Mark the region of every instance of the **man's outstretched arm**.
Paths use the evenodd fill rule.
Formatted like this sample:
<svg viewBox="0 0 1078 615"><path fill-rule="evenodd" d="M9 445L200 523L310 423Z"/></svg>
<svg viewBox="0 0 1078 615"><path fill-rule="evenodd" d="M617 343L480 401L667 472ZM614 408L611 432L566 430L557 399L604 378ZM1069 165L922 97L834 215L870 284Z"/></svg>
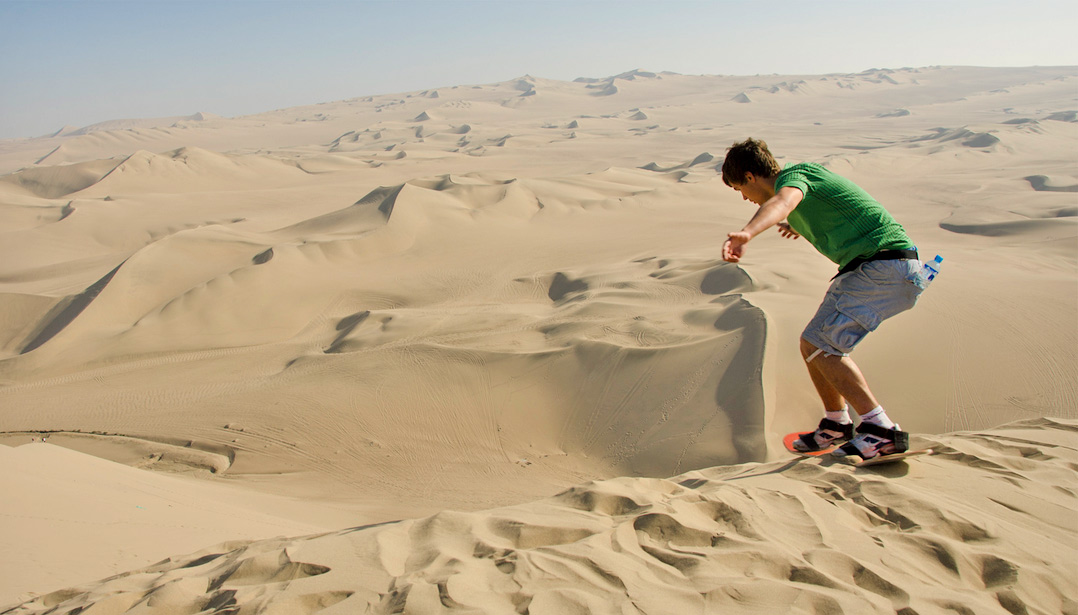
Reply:
<svg viewBox="0 0 1078 615"><path fill-rule="evenodd" d="M741 231L729 233L728 238L723 246L722 253L723 260L738 263L744 252L744 246L753 238L769 228L785 220L803 198L803 194L799 189L791 187L783 187L762 205L757 212Z"/></svg>

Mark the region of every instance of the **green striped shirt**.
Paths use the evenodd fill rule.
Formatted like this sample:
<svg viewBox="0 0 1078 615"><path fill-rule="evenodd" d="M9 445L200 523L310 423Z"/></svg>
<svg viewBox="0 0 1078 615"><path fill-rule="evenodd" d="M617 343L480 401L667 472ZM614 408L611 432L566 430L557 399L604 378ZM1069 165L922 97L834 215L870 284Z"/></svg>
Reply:
<svg viewBox="0 0 1078 615"><path fill-rule="evenodd" d="M788 216L787 222L799 234L811 243L818 251L841 267L858 257L866 257L885 249L913 249L914 245L903 228L880 203L851 181L815 163L801 163L786 166L776 178L775 191L787 186L797 188L804 194L804 198Z"/></svg>

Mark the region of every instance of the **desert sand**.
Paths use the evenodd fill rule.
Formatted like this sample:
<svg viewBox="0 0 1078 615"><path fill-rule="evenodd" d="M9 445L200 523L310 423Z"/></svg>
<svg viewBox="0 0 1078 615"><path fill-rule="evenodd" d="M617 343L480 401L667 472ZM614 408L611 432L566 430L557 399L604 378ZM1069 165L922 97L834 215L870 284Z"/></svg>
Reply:
<svg viewBox="0 0 1078 615"><path fill-rule="evenodd" d="M0 613L903 613L1078 613L1078 90L1078 68L927 67L812 76L699 76L643 72L565 82L532 77L333 102L229 119L213 115L113 121L0 145ZM913 310L884 323L854 354L891 416L936 454L872 469L789 455L781 434L814 426L822 411L797 351L797 338L836 269L805 242L761 235L738 265L721 262L718 247L754 213L717 173L726 147L749 136L765 139L782 162L818 161L859 183L891 210L927 256L943 255L944 270Z"/></svg>

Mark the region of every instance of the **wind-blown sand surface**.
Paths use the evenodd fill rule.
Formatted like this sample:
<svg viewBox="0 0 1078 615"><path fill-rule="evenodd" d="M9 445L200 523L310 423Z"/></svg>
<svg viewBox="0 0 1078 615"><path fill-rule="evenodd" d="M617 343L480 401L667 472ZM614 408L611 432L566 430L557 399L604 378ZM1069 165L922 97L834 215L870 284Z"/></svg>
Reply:
<svg viewBox="0 0 1078 615"><path fill-rule="evenodd" d="M938 454L914 463L859 470L839 462L805 458L707 468L667 479L620 478L582 484L547 500L480 512L445 511L423 519L355 527L302 537L229 542L97 582L49 593L8 613L595 613L1075 613L1073 568L1066 560L1078 547L1074 529L1078 422L1041 419L1015 423L994 430L922 439Z"/></svg>
<svg viewBox="0 0 1078 615"><path fill-rule="evenodd" d="M773 612L1078 613L1078 422L1078 68L932 68L817 76L690 76L636 71L608 79L561 82L534 78L349 100L237 118L210 115L110 123L0 143L0 334L0 443L2 471L0 602L18 613L376 612L611 613ZM835 267L804 242L763 235L737 266L719 259L720 242L754 213L716 171L726 146L749 135L765 139L782 162L819 161L859 183L890 208L927 256L944 255L944 271L915 309L888 322L857 350L857 359L892 416L940 454L870 471L790 457L778 442L783 433L815 425L821 411L795 346Z"/></svg>

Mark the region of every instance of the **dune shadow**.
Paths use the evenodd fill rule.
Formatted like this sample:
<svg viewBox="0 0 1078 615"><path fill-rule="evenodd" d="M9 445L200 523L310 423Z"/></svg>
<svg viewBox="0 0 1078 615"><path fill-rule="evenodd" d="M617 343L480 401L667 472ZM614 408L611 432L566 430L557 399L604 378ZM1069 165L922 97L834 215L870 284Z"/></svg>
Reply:
<svg viewBox="0 0 1078 615"><path fill-rule="evenodd" d="M123 265L123 262L81 293L70 297L62 301L51 310L45 317L42 325L33 336L31 340L21 349L20 354L26 354L42 346L58 334L79 316L99 295L118 272Z"/></svg>

